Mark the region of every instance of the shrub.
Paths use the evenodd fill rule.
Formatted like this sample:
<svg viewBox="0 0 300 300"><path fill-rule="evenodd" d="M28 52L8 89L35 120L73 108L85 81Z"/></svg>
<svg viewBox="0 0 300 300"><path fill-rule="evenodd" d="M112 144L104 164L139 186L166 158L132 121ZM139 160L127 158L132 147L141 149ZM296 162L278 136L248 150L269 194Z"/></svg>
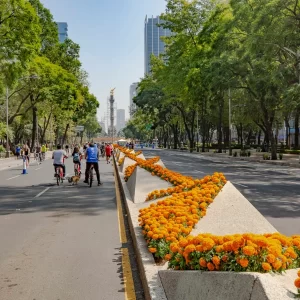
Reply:
<svg viewBox="0 0 300 300"><path fill-rule="evenodd" d="M0 145L0 152L5 152L5 149L3 145Z"/></svg>

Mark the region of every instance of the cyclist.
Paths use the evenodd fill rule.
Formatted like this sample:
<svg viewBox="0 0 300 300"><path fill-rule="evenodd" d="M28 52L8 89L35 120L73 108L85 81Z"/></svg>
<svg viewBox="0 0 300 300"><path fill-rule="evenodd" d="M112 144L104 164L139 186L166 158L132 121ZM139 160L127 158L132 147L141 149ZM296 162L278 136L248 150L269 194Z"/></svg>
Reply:
<svg viewBox="0 0 300 300"><path fill-rule="evenodd" d="M37 146L35 148L35 156L37 161L40 162L41 162L41 148L38 143Z"/></svg>
<svg viewBox="0 0 300 300"><path fill-rule="evenodd" d="M78 164L79 166L79 176L81 173L81 157L82 155L78 147L76 146L74 149L74 150L72 154L73 158L73 162L74 164Z"/></svg>
<svg viewBox="0 0 300 300"><path fill-rule="evenodd" d="M42 155L42 159L44 160L46 156L47 149L45 144L43 144L41 148Z"/></svg>
<svg viewBox="0 0 300 300"><path fill-rule="evenodd" d="M98 150L96 146L91 142L86 150L85 155L86 163L85 178L84 183L88 183L89 172L92 165L93 165L96 173L98 182L98 186L100 186L102 184L100 180L99 166L98 163Z"/></svg>
<svg viewBox="0 0 300 300"><path fill-rule="evenodd" d="M66 144L65 149L66 153L69 154L69 146L67 145Z"/></svg>
<svg viewBox="0 0 300 300"><path fill-rule="evenodd" d="M55 172L57 167L61 166L63 169L63 180L65 180L66 168L64 163L64 159L68 157L66 153L62 148L61 145L57 145L57 150L54 151L52 156L54 168ZM56 176L56 175L57 174L53 175Z"/></svg>

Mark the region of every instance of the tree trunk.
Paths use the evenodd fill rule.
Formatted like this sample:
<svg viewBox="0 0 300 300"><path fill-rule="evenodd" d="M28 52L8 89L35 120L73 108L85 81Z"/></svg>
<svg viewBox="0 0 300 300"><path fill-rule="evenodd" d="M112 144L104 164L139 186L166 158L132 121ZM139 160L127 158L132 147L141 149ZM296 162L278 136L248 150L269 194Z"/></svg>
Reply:
<svg viewBox="0 0 300 300"><path fill-rule="evenodd" d="M33 106L32 109L32 132L31 141L31 145L30 149L32 153L33 151L33 149L35 145L36 133L37 133L36 129L37 131L37 108Z"/></svg>
<svg viewBox="0 0 300 300"><path fill-rule="evenodd" d="M50 122L51 117L52 113L50 113L48 119L45 117L44 122L44 127L42 131L40 132L42 132L41 137L41 142L44 143L45 143L45 135Z"/></svg>
<svg viewBox="0 0 300 300"><path fill-rule="evenodd" d="M295 146L294 144L295 149L298 149L299 147L299 112L297 109L295 116L295 126L294 124L295 130Z"/></svg>
<svg viewBox="0 0 300 300"><path fill-rule="evenodd" d="M62 143L62 148L65 143L67 135L68 130L70 126L69 122L66 126L62 141L61 145Z"/></svg>

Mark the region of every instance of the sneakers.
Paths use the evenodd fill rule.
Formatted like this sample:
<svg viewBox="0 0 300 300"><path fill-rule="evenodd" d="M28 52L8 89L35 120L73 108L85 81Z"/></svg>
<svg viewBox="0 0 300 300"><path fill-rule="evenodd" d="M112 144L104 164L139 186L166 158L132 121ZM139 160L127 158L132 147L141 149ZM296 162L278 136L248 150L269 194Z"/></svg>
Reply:
<svg viewBox="0 0 300 300"><path fill-rule="evenodd" d="M101 186L102 184L102 182L98 182L98 186Z"/></svg>
<svg viewBox="0 0 300 300"><path fill-rule="evenodd" d="M83 181L83 182L88 184L89 182L86 180Z"/></svg>

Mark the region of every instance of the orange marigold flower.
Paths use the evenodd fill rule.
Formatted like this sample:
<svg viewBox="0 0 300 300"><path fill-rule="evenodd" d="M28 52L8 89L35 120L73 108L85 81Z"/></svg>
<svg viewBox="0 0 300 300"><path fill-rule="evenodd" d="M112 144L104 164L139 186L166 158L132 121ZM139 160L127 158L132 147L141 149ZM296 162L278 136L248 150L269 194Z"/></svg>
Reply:
<svg viewBox="0 0 300 300"><path fill-rule="evenodd" d="M265 262L263 263L262 264L262 268L266 271L270 271L272 268L270 264Z"/></svg>
<svg viewBox="0 0 300 300"><path fill-rule="evenodd" d="M268 263L274 263L276 259L276 258L273 254L269 254L268 253L267 258Z"/></svg>
<svg viewBox="0 0 300 300"><path fill-rule="evenodd" d="M248 267L249 261L249 260L245 258L241 258L239 261L239 264L244 268Z"/></svg>
<svg viewBox="0 0 300 300"><path fill-rule="evenodd" d="M157 250L158 249L151 247L153 248L148 248L151 253L155 253Z"/></svg>
<svg viewBox="0 0 300 300"><path fill-rule="evenodd" d="M207 264L207 268L211 271L213 271L215 268L214 264L210 262L208 263Z"/></svg>
<svg viewBox="0 0 300 300"><path fill-rule="evenodd" d="M244 246L242 250L244 254L250 256L254 255L256 251L254 247L250 246Z"/></svg>
<svg viewBox="0 0 300 300"><path fill-rule="evenodd" d="M280 260L276 260L273 264L272 262L272 265L275 270L279 270L282 266L282 262Z"/></svg>
<svg viewBox="0 0 300 300"><path fill-rule="evenodd" d="M171 255L170 254L166 254L164 258L165 258L165 260L169 261L171 259Z"/></svg>
<svg viewBox="0 0 300 300"><path fill-rule="evenodd" d="M179 245L182 247L186 247L188 243L189 242L185 239L181 239L179 242Z"/></svg>
<svg viewBox="0 0 300 300"><path fill-rule="evenodd" d="M200 258L199 261L200 266L206 268L207 267L207 263L205 259L204 258Z"/></svg>
<svg viewBox="0 0 300 300"><path fill-rule="evenodd" d="M214 256L212 259L213 262L215 266L218 266L220 263L220 258L218 256Z"/></svg>
<svg viewBox="0 0 300 300"><path fill-rule="evenodd" d="M227 262L228 258L225 254L222 258L223 263L224 262Z"/></svg>
<svg viewBox="0 0 300 300"><path fill-rule="evenodd" d="M295 286L299 289L300 289L300 278L298 277L294 282Z"/></svg>
<svg viewBox="0 0 300 300"><path fill-rule="evenodd" d="M298 270L297 275L299 278L300 276L300 270Z"/></svg>
<svg viewBox="0 0 300 300"><path fill-rule="evenodd" d="M196 251L196 246L192 244L191 244L187 246L186 245L185 252L187 253L191 253L195 251Z"/></svg>

